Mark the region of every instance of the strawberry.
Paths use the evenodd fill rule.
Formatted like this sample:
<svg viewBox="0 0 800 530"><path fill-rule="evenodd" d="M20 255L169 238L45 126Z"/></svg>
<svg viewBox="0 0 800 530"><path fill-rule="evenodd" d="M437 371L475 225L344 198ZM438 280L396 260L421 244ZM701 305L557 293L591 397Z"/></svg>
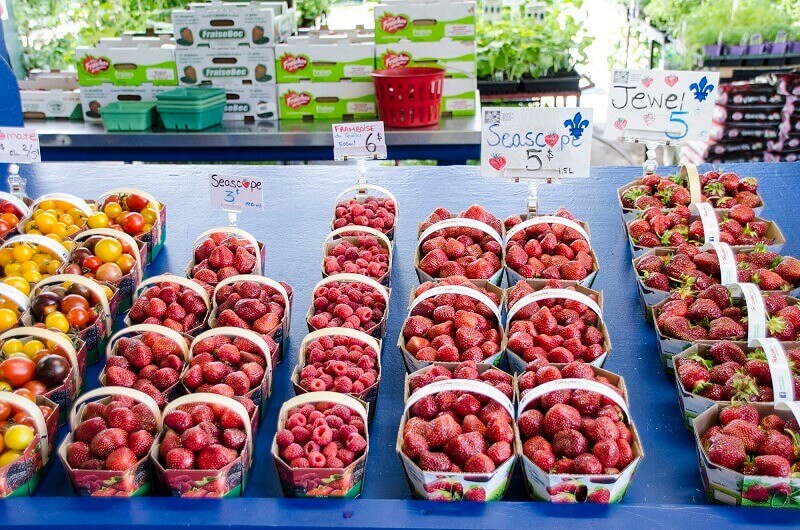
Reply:
<svg viewBox="0 0 800 530"><path fill-rule="evenodd" d="M237 247L235 254L232 261L232 266L239 274L245 274L256 273L256 261L255 256L248 251L245 247Z"/></svg>
<svg viewBox="0 0 800 530"><path fill-rule="evenodd" d="M792 257L785 257L775 267L774 271L790 284L795 285L800 279L800 260Z"/></svg>
<svg viewBox="0 0 800 530"><path fill-rule="evenodd" d="M758 475L777 477L788 477L791 471L791 462L782 456L772 455L760 455L755 457L754 461Z"/></svg>
<svg viewBox="0 0 800 530"><path fill-rule="evenodd" d="M708 339L713 340L736 340L744 338L746 334L745 329L738 323L727 317L721 317L711 321L708 332Z"/></svg>
<svg viewBox="0 0 800 530"><path fill-rule="evenodd" d="M196 458L196 469L216 470L221 469L234 461L238 455L236 451L219 444L213 444L206 447L200 451Z"/></svg>
<svg viewBox="0 0 800 530"><path fill-rule="evenodd" d="M439 271L446 262L448 261L447 256L443 250L439 249L434 249L422 258L419 263L419 267L422 271L431 276L436 276Z"/></svg>
<svg viewBox="0 0 800 530"><path fill-rule="evenodd" d="M132 450L127 447L121 447L114 450L106 457L105 464L106 469L114 471L124 471L134 466L137 461L137 456Z"/></svg>
<svg viewBox="0 0 800 530"><path fill-rule="evenodd" d="M737 471L741 469L745 462L746 458L746 454L744 442L738 438L733 436L723 434L719 434L711 439L709 448L707 450L708 457L710 461L718 465Z"/></svg>
<svg viewBox="0 0 800 530"><path fill-rule="evenodd" d="M451 461L463 468L466 462L475 455L486 452L487 447L483 435L477 432L471 432L460 434L450 439L444 446L444 452L450 457Z"/></svg>
<svg viewBox="0 0 800 530"><path fill-rule="evenodd" d="M741 419L735 419L723 427L722 433L726 435L733 436L740 439L744 444L746 451L753 452L757 450L765 438L763 433L759 430L757 426L751 423Z"/></svg>
<svg viewBox="0 0 800 530"><path fill-rule="evenodd" d="M493 461L487 455L480 453L473 456L466 461L464 468L464 472L471 473L490 473L494 471L496 467Z"/></svg>
<svg viewBox="0 0 800 530"><path fill-rule="evenodd" d="M115 428L109 428L100 432L93 437L90 443L90 452L94 457L106 459L113 451L126 445L128 436L127 432L121 429Z"/></svg>
<svg viewBox="0 0 800 530"><path fill-rule="evenodd" d="M95 436L107 428L105 420L101 417L94 417L83 421L74 429L73 436L74 440L81 442L88 443L92 441Z"/></svg>
<svg viewBox="0 0 800 530"><path fill-rule="evenodd" d="M461 433L461 426L450 416L445 414L434 418L430 423L430 431L427 437L428 442L431 447L442 447L452 438Z"/></svg>
<svg viewBox="0 0 800 530"><path fill-rule="evenodd" d="M452 464L448 457L443 453L427 451L423 451L419 457L418 464L423 471L442 472L449 472L452 466Z"/></svg>

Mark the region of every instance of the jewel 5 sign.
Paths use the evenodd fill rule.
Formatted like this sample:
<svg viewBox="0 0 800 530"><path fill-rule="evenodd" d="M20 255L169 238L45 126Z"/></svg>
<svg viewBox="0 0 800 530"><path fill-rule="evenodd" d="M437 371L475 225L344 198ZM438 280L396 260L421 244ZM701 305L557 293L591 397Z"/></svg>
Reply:
<svg viewBox="0 0 800 530"><path fill-rule="evenodd" d="M516 179L585 178L589 176L593 121L591 109L573 108L490 107L482 109L481 175L488 177L499 176Z"/></svg>
<svg viewBox="0 0 800 530"><path fill-rule="evenodd" d="M706 140L709 134L719 78L719 72L704 72L645 70L613 70L608 101L607 122L604 132L604 137L664 141Z"/></svg>

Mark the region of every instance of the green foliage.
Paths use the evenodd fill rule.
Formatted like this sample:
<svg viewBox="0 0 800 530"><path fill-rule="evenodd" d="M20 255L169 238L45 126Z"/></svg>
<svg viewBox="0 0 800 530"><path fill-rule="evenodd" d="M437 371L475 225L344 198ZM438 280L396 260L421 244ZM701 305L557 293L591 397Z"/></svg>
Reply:
<svg viewBox="0 0 800 530"><path fill-rule="evenodd" d="M650 19L650 23L656 28L664 32L671 34L679 27L686 16L694 9L701 4L701 0L650 0L640 8L642 14Z"/></svg>
<svg viewBox="0 0 800 530"><path fill-rule="evenodd" d="M295 0L294 5L297 12L299 27L312 27L315 25L318 18L329 10L331 2L330 0Z"/></svg>
<svg viewBox="0 0 800 530"><path fill-rule="evenodd" d="M570 12L570 6L579 6L581 2L558 2L552 0L548 3L545 20L541 23L512 12L507 7L501 20L490 22L479 21L477 29L477 73L479 78L516 80L523 78L540 78L556 72L572 70L575 66L587 63L586 49L594 39L586 33Z"/></svg>

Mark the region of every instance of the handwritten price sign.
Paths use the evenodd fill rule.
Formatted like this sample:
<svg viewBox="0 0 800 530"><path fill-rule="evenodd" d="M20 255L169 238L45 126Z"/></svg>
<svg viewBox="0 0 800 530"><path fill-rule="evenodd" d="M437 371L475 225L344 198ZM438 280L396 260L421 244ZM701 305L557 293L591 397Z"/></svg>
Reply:
<svg viewBox="0 0 800 530"><path fill-rule="evenodd" d="M589 176L593 120L591 109L543 108L516 107L506 108L493 107L482 110L481 175L487 177L525 178L532 179L565 178L585 178Z"/></svg>
<svg viewBox="0 0 800 530"><path fill-rule="evenodd" d="M646 140L669 141L704 140L708 138L719 79L719 73L709 72L667 71L655 70L613 70L607 115L608 121L603 136L616 139L623 137Z"/></svg>
<svg viewBox="0 0 800 530"><path fill-rule="evenodd" d="M341 160L360 157L366 158L387 159L387 151L385 139L384 124L381 120L374 122L367 122L332 125L334 152L334 160Z"/></svg>
<svg viewBox="0 0 800 530"><path fill-rule="evenodd" d="M24 164L41 162L41 157L39 139L38 135L35 131L25 128L7 128L0 128L0 162L9 163L22 163Z"/></svg>
<svg viewBox="0 0 800 530"><path fill-rule="evenodd" d="M251 177L225 176L213 173L209 178L212 206L232 211L261 211L263 207L263 185L260 177Z"/></svg>

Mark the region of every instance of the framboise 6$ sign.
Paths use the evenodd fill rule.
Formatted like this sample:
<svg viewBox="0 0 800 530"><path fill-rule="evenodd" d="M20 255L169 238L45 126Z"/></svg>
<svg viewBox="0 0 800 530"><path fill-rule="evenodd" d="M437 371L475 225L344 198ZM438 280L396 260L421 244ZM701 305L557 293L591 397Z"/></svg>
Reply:
<svg viewBox="0 0 800 530"><path fill-rule="evenodd" d="M565 178L589 178L593 120L592 109L570 108L491 107L482 109L481 168L481 176L496 177L534 179Z"/></svg>
<svg viewBox="0 0 800 530"><path fill-rule="evenodd" d="M246 177L211 174L209 178L211 201L212 206L232 211L261 211L263 207L263 183L261 177Z"/></svg>

